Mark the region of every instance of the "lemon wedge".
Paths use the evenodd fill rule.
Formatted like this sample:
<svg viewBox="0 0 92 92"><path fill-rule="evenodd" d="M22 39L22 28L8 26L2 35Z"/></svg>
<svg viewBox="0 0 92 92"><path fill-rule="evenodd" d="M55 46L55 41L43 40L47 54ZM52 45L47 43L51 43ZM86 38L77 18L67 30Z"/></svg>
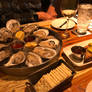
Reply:
<svg viewBox="0 0 92 92"><path fill-rule="evenodd" d="M33 47L37 46L37 43L35 42L27 42L25 45L25 47Z"/></svg>
<svg viewBox="0 0 92 92"><path fill-rule="evenodd" d="M17 39L22 40L24 39L25 33L22 31L18 31L15 36Z"/></svg>

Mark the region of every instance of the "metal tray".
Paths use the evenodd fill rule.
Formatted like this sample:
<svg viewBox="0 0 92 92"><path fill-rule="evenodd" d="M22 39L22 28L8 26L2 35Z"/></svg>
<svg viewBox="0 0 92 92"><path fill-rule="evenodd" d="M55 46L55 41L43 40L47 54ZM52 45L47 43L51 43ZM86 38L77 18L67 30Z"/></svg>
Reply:
<svg viewBox="0 0 92 92"><path fill-rule="evenodd" d="M48 60L47 60L41 64L36 66L30 67L25 66L21 65L19 65L12 67L8 67L2 66L4 65L0 63L0 69L1 71L10 75L19 76L23 76L21 77L26 76L27 76L32 73L48 65L53 62L57 61L60 55L60 51L62 46L62 40L60 36L58 36L60 35L48 28L42 27L37 28L40 29L48 29L50 33L50 35L54 36L56 38L60 41L60 43L57 49L57 54L52 58ZM3 61L3 63L4 63L4 62Z"/></svg>
<svg viewBox="0 0 92 92"><path fill-rule="evenodd" d="M42 76L43 75L50 72L51 70L56 68L57 67L62 63L68 67L72 72L72 75L68 78L67 78L62 82L54 87L54 88L49 91L50 92L58 92L56 91L60 89L60 91L61 91L67 88L71 85L71 81L75 73L75 72L67 63L62 60L58 60L60 61L57 61L52 64L37 71L32 74L28 77L29 79L29 83L26 83L27 88L31 91L29 92L36 92L35 88L34 87L34 86L37 82Z"/></svg>

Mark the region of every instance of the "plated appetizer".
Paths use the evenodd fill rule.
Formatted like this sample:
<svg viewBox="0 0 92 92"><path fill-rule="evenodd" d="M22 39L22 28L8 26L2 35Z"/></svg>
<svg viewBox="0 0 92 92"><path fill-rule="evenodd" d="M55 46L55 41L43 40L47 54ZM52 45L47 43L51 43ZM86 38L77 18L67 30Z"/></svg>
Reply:
<svg viewBox="0 0 92 92"><path fill-rule="evenodd" d="M88 45L84 47L80 46L73 46L71 49L73 55L75 59L81 59L81 61L85 62L83 63L92 62L92 43L89 43Z"/></svg>
<svg viewBox="0 0 92 92"><path fill-rule="evenodd" d="M7 59L5 64L3 64L3 66L8 67L22 64L23 63L25 67L29 67L36 66L41 64L47 60L51 59L57 55L57 50L60 44L60 42L54 35L50 34L50 31L49 30L45 28L41 28L37 25L36 24L28 25L25 26L21 28L19 21L12 19L13 20L9 20L6 24L6 27L0 29L0 63L4 62L2 61L6 59Z"/></svg>

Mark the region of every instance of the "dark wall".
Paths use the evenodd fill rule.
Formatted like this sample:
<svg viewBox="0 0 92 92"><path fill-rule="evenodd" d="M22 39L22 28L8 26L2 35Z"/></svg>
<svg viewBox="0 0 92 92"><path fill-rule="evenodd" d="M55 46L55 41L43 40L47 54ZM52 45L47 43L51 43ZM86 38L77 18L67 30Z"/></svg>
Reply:
<svg viewBox="0 0 92 92"><path fill-rule="evenodd" d="M48 8L50 4L50 0L41 0L42 4L42 9L43 11L47 11Z"/></svg>
<svg viewBox="0 0 92 92"><path fill-rule="evenodd" d="M92 0L79 0L79 3L88 3L92 4Z"/></svg>

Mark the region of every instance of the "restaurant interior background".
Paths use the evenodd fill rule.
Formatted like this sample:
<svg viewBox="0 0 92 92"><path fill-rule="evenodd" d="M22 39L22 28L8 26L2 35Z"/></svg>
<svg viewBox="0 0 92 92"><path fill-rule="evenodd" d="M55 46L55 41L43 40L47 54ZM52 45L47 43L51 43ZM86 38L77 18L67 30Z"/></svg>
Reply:
<svg viewBox="0 0 92 92"><path fill-rule="evenodd" d="M92 92L92 0L0 0L0 92Z"/></svg>

